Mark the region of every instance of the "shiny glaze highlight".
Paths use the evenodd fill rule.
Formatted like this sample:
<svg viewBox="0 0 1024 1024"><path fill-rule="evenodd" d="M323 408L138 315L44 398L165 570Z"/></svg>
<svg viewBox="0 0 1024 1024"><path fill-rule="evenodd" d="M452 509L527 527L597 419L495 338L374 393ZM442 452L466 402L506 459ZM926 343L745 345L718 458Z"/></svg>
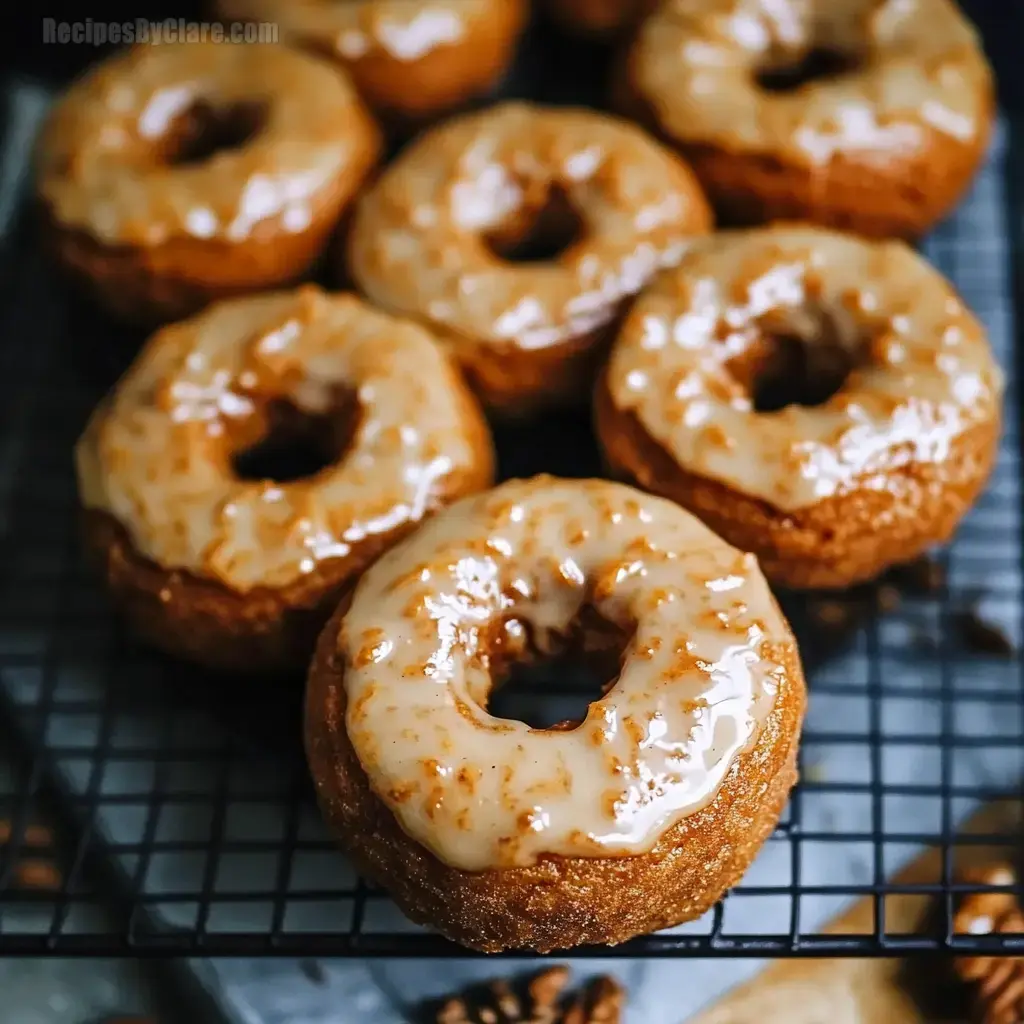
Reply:
<svg viewBox="0 0 1024 1024"><path fill-rule="evenodd" d="M165 328L152 337L125 376L93 416L76 450L80 496L86 508L106 511L125 527L137 551L167 569L184 569L243 594L257 587L284 587L312 573L323 561L344 558L364 540L415 522L434 509L444 481L478 465L480 458L467 432L466 397L454 372L434 341L423 329L374 310L351 295L329 296L311 285L300 289L219 303L192 319ZM266 429L269 403L283 399L312 415L330 415L341 391L350 394L360 410L354 434L338 461L311 477L288 483L239 479L232 470L232 456L259 439Z"/></svg>
<svg viewBox="0 0 1024 1024"><path fill-rule="evenodd" d="M337 191L354 192L375 161L380 147L379 133L343 74L314 58L278 46L184 43L140 46L102 62L74 84L57 103L40 137L37 160L37 191L53 218L64 228L79 229L105 245L157 246L179 238L236 244L269 227L294 235L306 231L321 209L337 202ZM224 109L240 104L261 104L264 109L263 123L251 140L194 165L172 166L162 153L175 119L198 103Z"/></svg>
<svg viewBox="0 0 1024 1024"><path fill-rule="evenodd" d="M1004 380L982 327L944 277L902 242L873 243L821 229L781 227L721 234L696 246L676 269L663 275L632 307L609 358L606 382L616 408L634 414L646 432L685 471L720 482L782 510L800 509L859 488L888 488L893 468L946 460L954 440L974 426L998 419ZM811 351L833 344L854 354L854 368L834 395L816 407L793 404L774 412L756 412L749 382L737 379L729 365L774 334L796 338Z"/></svg>
<svg viewBox="0 0 1024 1024"><path fill-rule="evenodd" d="M469 362L475 348L529 351L549 347L584 336L611 321L623 300L637 292L658 269L677 263L695 234L703 233L711 222L706 203L689 169L633 125L592 111L538 107L523 103L510 103L455 119L430 132L404 152L357 204L349 248L350 270L363 291L379 306L426 321ZM534 213L558 187L584 222L581 236L555 259L537 264L511 264L494 255L485 238Z"/></svg>
<svg viewBox="0 0 1024 1024"><path fill-rule="evenodd" d="M902 158L927 148L929 131L969 144L988 132L993 92L992 79L975 30L950 0L667 0L642 24L630 54L631 76L638 95L651 109L664 132L680 143L714 146L728 152L778 154L785 160L811 167L827 164L836 154L855 153L884 163L889 153ZM757 84L757 71L787 65L816 47L851 56L857 65L851 73L815 80L786 93L768 92Z"/></svg>
<svg viewBox="0 0 1024 1024"><path fill-rule="evenodd" d="M670 502L606 481L562 481L543 477L511 482L450 507L378 561L361 580L341 626L338 655L343 666L348 736L373 789L407 833L451 867L474 871L534 863L546 855L585 857L626 856L650 851L665 831L712 800L738 755L754 743L783 683L782 653L793 655L793 639L753 558L729 547L692 516ZM584 605L629 637L617 681L573 729L538 730L486 711L493 659L547 643L567 631Z"/></svg>

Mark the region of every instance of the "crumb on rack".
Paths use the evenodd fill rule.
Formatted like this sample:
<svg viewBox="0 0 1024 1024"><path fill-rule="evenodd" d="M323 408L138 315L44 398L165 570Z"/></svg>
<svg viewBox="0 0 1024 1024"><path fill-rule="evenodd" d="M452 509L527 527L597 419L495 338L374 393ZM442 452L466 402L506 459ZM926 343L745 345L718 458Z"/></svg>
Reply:
<svg viewBox="0 0 1024 1024"><path fill-rule="evenodd" d="M14 888L26 891L55 892L62 888L63 878L58 867L51 861L39 859L24 859L15 865L13 872L13 882Z"/></svg>
<svg viewBox="0 0 1024 1024"><path fill-rule="evenodd" d="M1014 644L1001 628L983 619L975 608L959 613L955 619L958 634L966 649L972 653L1010 659L1017 652Z"/></svg>
<svg viewBox="0 0 1024 1024"><path fill-rule="evenodd" d="M320 960L306 957L300 959L298 965L301 972L308 980L317 985L322 985L326 983L326 976L323 965Z"/></svg>
<svg viewBox="0 0 1024 1024"><path fill-rule="evenodd" d="M38 849L47 848L53 845L54 837L52 830L48 826L37 823L28 823L20 832L19 839L20 845L27 848ZM0 819L0 845L6 845L12 842L14 838L14 825L11 819Z"/></svg>
<svg viewBox="0 0 1024 1024"><path fill-rule="evenodd" d="M903 597L902 593L898 587L890 583L883 583L878 586L875 595L875 601L876 609L882 613L890 613L896 611L902 602Z"/></svg>
<svg viewBox="0 0 1024 1024"><path fill-rule="evenodd" d="M840 631L851 625L855 615L855 610L849 603L839 599L822 599L813 601L810 606L810 612L815 624L831 629Z"/></svg>
<svg viewBox="0 0 1024 1024"><path fill-rule="evenodd" d="M905 594L917 596L935 596L941 593L946 585L946 572L943 564L931 556L923 556L911 562L894 569L890 575L892 583Z"/></svg>
<svg viewBox="0 0 1024 1024"><path fill-rule="evenodd" d="M25 891L56 892L62 887L63 877L60 869L50 856L55 840L53 830L47 825L37 822L29 822L17 828L11 818L2 818L0 822L0 847L14 846L14 853L7 852L14 860L9 877L9 884L13 889Z"/></svg>
<svg viewBox="0 0 1024 1024"><path fill-rule="evenodd" d="M808 607L813 622L831 633L844 634L858 627L871 613L888 614L899 610L905 597L935 596L945 588L945 571L940 563L929 557L924 557L903 565L894 567L877 580L858 585L846 591L832 594L819 594L811 598Z"/></svg>

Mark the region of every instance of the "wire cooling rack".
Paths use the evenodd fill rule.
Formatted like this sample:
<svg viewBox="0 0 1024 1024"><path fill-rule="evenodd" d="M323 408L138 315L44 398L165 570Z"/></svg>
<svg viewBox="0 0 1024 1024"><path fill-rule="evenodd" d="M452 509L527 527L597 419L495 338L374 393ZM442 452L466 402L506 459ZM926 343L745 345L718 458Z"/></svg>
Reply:
<svg viewBox="0 0 1024 1024"><path fill-rule="evenodd" d="M0 778L0 826L10 837L0 848L0 953L232 955L467 955L405 920L383 893L359 880L335 849L313 806L299 743L300 679L261 688L210 677L140 649L123 631L78 558L71 449L88 413L139 339L120 335L56 287L22 222L0 248L0 376L7 384L0 415L0 750L15 755L16 771ZM955 283L986 323L1008 377L1006 429L999 465L990 487L949 550L940 554L944 581L934 593L907 593L896 609L868 616L840 650L819 659L821 625L800 602L791 606L810 665L811 704L802 747L802 779L778 828L741 884L701 920L609 950L582 950L579 955L869 955L950 948L1018 950L1024 937L951 936L956 856L965 845L1000 846L1015 860L1021 837L1018 793L1024 773L1024 679L1020 655L1022 604L1019 341L1013 298L1021 277L1024 229L1013 182L1024 182L1024 165L1012 126L1002 124L987 165L963 207L926 243L925 252ZM540 471L582 475L597 470L593 441L583 420L564 418L499 436L504 475ZM885 923L885 898L907 890L935 899L935 924L925 935L898 934ZM943 849L942 875L927 885L902 886L886 880L924 846ZM821 927L839 908L862 896L874 901L874 925L862 935L832 935ZM998 834L964 833L961 822L983 801L1009 796L1007 828ZM973 649L961 626L968 608L1000 631L1012 648L990 656ZM22 867L41 858L32 838L41 815L56 825L50 874L26 886ZM540 689L571 691L574 681L555 676Z"/></svg>

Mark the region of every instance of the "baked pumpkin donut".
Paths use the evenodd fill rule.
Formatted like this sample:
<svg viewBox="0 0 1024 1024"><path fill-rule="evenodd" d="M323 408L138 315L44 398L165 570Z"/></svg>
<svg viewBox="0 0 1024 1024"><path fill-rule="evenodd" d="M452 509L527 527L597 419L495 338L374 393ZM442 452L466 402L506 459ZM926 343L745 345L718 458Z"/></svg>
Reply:
<svg viewBox="0 0 1024 1024"><path fill-rule="evenodd" d="M967 187L984 156L994 117L993 80L975 32L953 0L819 0L778 5L765 0L666 0L639 28L618 82L618 102L682 151L690 161L722 218L732 224L756 224L776 220L807 220L873 237L919 238L952 207Z"/></svg>
<svg viewBox="0 0 1024 1024"><path fill-rule="evenodd" d="M381 145L377 129L343 74L314 58L276 46L210 44L143 45L108 59L80 79L57 103L42 132L37 153L37 190L43 211L45 237L60 263L110 312L125 320L152 324L185 316L216 298L278 286L302 279L322 252L339 219L376 160Z"/></svg>
<svg viewBox="0 0 1024 1024"><path fill-rule="evenodd" d="M441 513L377 562L324 630L311 667L305 708L307 752L321 807L359 869L386 887L408 916L475 950L546 950L615 942L699 916L738 880L776 824L793 783L806 692L794 639L753 558L732 549L689 514L668 502L607 481L563 481L545 477L507 483ZM514 663L566 651L567 646L610 663L614 681L579 720L544 729L489 714L488 697Z"/></svg>
<svg viewBox="0 0 1024 1024"><path fill-rule="evenodd" d="M480 410L436 344L423 329L373 310L350 295L327 295L310 285L291 292L228 300L154 335L109 397L99 406L77 446L76 459L87 549L100 566L111 593L141 636L166 651L220 669L271 674L306 665L320 627L359 573L383 550L439 506L490 484L493 452Z"/></svg>
<svg viewBox="0 0 1024 1024"><path fill-rule="evenodd" d="M399 128L417 124L464 105L495 87L510 65L527 14L526 0L348 0L342 3L319 0L216 0L215 11L224 20L269 21L279 26L285 40L336 60L347 72L367 104L388 123Z"/></svg>
<svg viewBox="0 0 1024 1024"><path fill-rule="evenodd" d="M694 236L708 231L711 214L689 168L632 125L591 111L510 103L452 120L426 134L399 157L357 203L348 246L348 268L356 284L376 305L425 322L451 347L472 385L493 410L509 415L525 415L540 406L572 402L589 395L602 344L625 302L661 267L676 263Z"/></svg>
<svg viewBox="0 0 1024 1024"><path fill-rule="evenodd" d="M982 327L943 277L902 242L870 242L820 229L779 227L718 235L691 251L676 270L664 274L636 303L623 325L597 390L595 425L611 470L685 506L736 547L754 552L770 581L794 588L838 588L869 579L947 539L979 495L997 455L1003 380Z"/></svg>

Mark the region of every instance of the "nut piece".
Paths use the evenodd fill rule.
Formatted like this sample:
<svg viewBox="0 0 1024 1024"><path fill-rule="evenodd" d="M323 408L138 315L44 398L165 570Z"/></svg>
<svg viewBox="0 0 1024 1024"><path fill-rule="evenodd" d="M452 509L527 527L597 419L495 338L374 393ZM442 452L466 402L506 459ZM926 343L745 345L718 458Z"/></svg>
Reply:
<svg viewBox="0 0 1024 1024"><path fill-rule="evenodd" d="M547 969L532 977L524 987L502 980L492 981L479 989L450 998L439 1009L435 1018L436 1024L619 1024L626 991L613 979L604 975L595 978L576 993L563 1013L561 1006L561 997L568 981L569 972L567 966L559 965Z"/></svg>
<svg viewBox="0 0 1024 1024"><path fill-rule="evenodd" d="M59 867L46 857L54 844L54 833L47 825L29 822L16 832L13 820L4 817L0 821L0 848L14 843L16 847L15 854L25 852L25 856L15 862L11 870L10 883L13 887L24 891L55 892L62 888L63 880Z"/></svg>
<svg viewBox="0 0 1024 1024"><path fill-rule="evenodd" d="M1024 957L963 956L954 960L954 966L961 979L975 986L975 1017L983 1024L1020 1024L1024 1019ZM987 892L964 894L953 921L955 933L979 935L998 933L1024 934L1024 914L1015 893ZM1016 884L1015 874L1008 865L998 864L986 868L965 871L959 880L965 883L992 886L1011 886Z"/></svg>
<svg viewBox="0 0 1024 1024"><path fill-rule="evenodd" d="M625 997L624 989L613 979L603 975L590 983L576 999L564 1017L563 1024L619 1024Z"/></svg>
<svg viewBox="0 0 1024 1024"><path fill-rule="evenodd" d="M55 892L61 889L63 879L60 870L50 861L31 859L25 859L16 864L13 874L13 881L16 888L24 891Z"/></svg>
<svg viewBox="0 0 1024 1024"><path fill-rule="evenodd" d="M536 974L528 984L527 989L531 1007L530 1024L554 1024L559 1013L559 999L569 980L569 969L564 965L558 965Z"/></svg>
<svg viewBox="0 0 1024 1024"><path fill-rule="evenodd" d="M20 833L20 842L23 847L36 849L47 848L53 845L54 837L52 830L46 825L35 823L28 823ZM6 845L14 839L13 822L9 819L0 819L0 845Z"/></svg>

